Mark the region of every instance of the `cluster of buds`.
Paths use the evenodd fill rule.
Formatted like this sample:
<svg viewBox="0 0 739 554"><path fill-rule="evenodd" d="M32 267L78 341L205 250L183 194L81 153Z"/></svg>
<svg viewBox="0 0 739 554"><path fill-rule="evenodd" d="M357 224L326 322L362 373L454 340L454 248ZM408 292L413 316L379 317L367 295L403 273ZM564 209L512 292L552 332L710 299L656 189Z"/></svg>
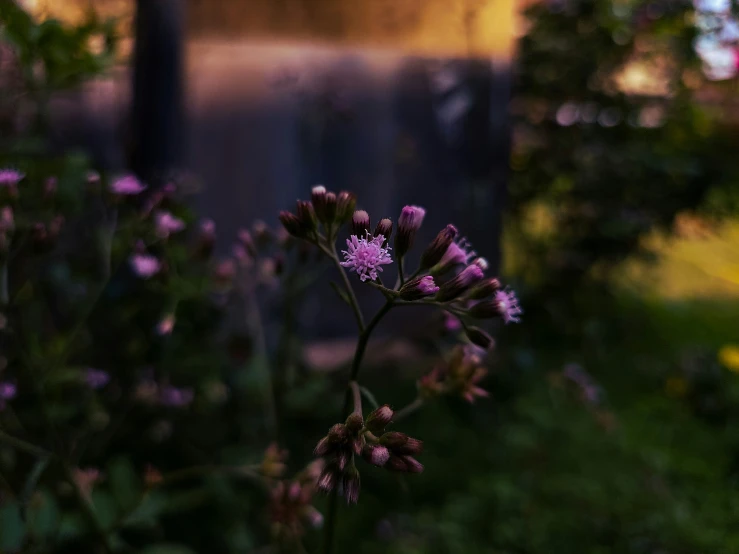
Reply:
<svg viewBox="0 0 739 554"><path fill-rule="evenodd" d="M470 403L474 403L476 398L489 396L487 391L479 387L479 384L489 371L483 366L484 361L478 350L472 346L457 346L452 352L449 361L435 368L418 381L419 392L422 398L428 398L448 394L460 396Z"/></svg>
<svg viewBox="0 0 739 554"><path fill-rule="evenodd" d="M315 242L319 237L320 226L322 226L326 235L331 236L342 225L348 222L351 218L356 206L356 196L352 193L343 191L338 194L328 191L324 186L320 185L313 188L310 201L298 200L295 212L281 211L279 217L282 224L289 234L295 237Z"/></svg>
<svg viewBox="0 0 739 554"><path fill-rule="evenodd" d="M306 528L320 528L323 523L323 516L312 504L313 498L316 488L316 483L323 466L322 461L318 460L312 463L292 479L278 481L270 488L270 517L273 537L278 540L288 540L302 537Z"/></svg>
<svg viewBox="0 0 739 554"><path fill-rule="evenodd" d="M423 472L423 467L414 457L423 451L423 442L402 433L384 430L392 421L394 413L390 406L385 405L371 412L365 421L360 413L355 411L349 416L344 424L333 425L325 437L320 440L313 453L325 460L325 466L318 480L318 489L324 492L331 492L341 484L344 496L348 504L357 503L360 487L360 474L354 462L359 456L372 465L397 472L418 473Z"/></svg>

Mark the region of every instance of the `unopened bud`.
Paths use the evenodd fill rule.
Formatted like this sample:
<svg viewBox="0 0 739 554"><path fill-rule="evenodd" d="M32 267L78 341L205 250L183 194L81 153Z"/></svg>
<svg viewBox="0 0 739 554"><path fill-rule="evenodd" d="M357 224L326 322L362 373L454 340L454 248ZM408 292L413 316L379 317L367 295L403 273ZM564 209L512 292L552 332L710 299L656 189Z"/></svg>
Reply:
<svg viewBox="0 0 739 554"><path fill-rule="evenodd" d="M356 195L347 191L341 191L337 198L337 209L336 216L340 224L342 224L350 219L356 207Z"/></svg>
<svg viewBox="0 0 739 554"><path fill-rule="evenodd" d="M357 504L360 488L360 474L354 465L351 465L344 474L343 479L344 496L347 504Z"/></svg>
<svg viewBox="0 0 739 554"><path fill-rule="evenodd" d="M380 467L384 466L390 458L390 451L385 447L381 445L376 445L366 444L362 451L363 458L370 464Z"/></svg>
<svg viewBox="0 0 739 554"><path fill-rule="evenodd" d="M318 443L314 449L314 455L318 457L323 457L327 455L332 449L332 445L328 437L323 437Z"/></svg>
<svg viewBox="0 0 739 554"><path fill-rule="evenodd" d="M357 433L364 425L363 417L360 413L354 412L348 416L345 422L346 428L353 434Z"/></svg>
<svg viewBox="0 0 739 554"><path fill-rule="evenodd" d="M254 241L250 232L245 229L239 230L237 235L240 243L252 257L257 257L257 250L256 245Z"/></svg>
<svg viewBox="0 0 739 554"><path fill-rule="evenodd" d="M393 448L393 452L397 454L412 455L419 454L423 452L423 441L410 437L408 437L406 441L403 445Z"/></svg>
<svg viewBox="0 0 739 554"><path fill-rule="evenodd" d="M347 441L350 435L349 431L345 425L341 424L337 424L332 426L328 433L329 441L333 444L341 444Z"/></svg>
<svg viewBox="0 0 739 554"><path fill-rule="evenodd" d="M401 447L409 440L409 436L403 433L397 432L385 432L380 438L380 444L387 447L391 450Z"/></svg>
<svg viewBox="0 0 739 554"><path fill-rule="evenodd" d="M382 235L385 239L383 246L387 244L392 234L393 226L392 222L389 218L385 218L380 220L375 228L374 233L375 237Z"/></svg>
<svg viewBox="0 0 739 554"><path fill-rule="evenodd" d="M488 278L472 288L467 296L469 299L476 300L486 298L490 296L500 289L501 284L497 278Z"/></svg>
<svg viewBox="0 0 739 554"><path fill-rule="evenodd" d="M337 453L336 458L336 463L339 469L339 470L343 471L346 467L351 459L351 452L345 449L342 449Z"/></svg>
<svg viewBox="0 0 739 554"><path fill-rule="evenodd" d="M443 302L457 298L468 290L474 285L481 280L484 276L482 269L477 264L470 264L456 276L443 284L436 296L437 300Z"/></svg>
<svg viewBox="0 0 739 554"><path fill-rule="evenodd" d="M414 279L405 283L399 292L401 299L408 301L413 301L422 299L433 295L439 292L440 288L436 285L432 276L428 275L423 277Z"/></svg>
<svg viewBox="0 0 739 554"><path fill-rule="evenodd" d="M383 432L385 427L391 422L394 414L393 410L388 405L384 405L371 412L367 418L365 424L368 429L375 435L379 435Z"/></svg>
<svg viewBox="0 0 739 554"><path fill-rule="evenodd" d="M317 488L324 493L328 493L334 490L340 476L340 472L338 468L335 464L327 464L323 470L317 481Z"/></svg>
<svg viewBox="0 0 739 554"><path fill-rule="evenodd" d="M352 220L352 234L353 234L360 238L365 238L370 228L370 216L365 210L359 210L354 212Z"/></svg>
<svg viewBox="0 0 739 554"><path fill-rule="evenodd" d="M316 215L311 202L307 201L297 200L296 214L297 218L300 223L301 232L303 237L310 236L315 232L317 223Z"/></svg>
<svg viewBox="0 0 739 554"><path fill-rule="evenodd" d="M419 473L423 472L424 467L421 463L411 456L403 456L404 461L407 469L407 472L412 473Z"/></svg>
<svg viewBox="0 0 739 554"><path fill-rule="evenodd" d="M327 191L325 187L321 185L316 185L311 192L311 200L317 217L320 222L326 223L327 219L327 206L326 199Z"/></svg>
<svg viewBox="0 0 739 554"><path fill-rule="evenodd" d="M486 301L478 302L469 309L467 313L472 317L478 319L489 319L500 315L500 313L497 301L487 300Z"/></svg>
<svg viewBox="0 0 739 554"><path fill-rule="evenodd" d="M298 237L303 237L302 232L300 220L292 213L288 211L281 211L279 214L279 219L282 224L284 228L291 236Z"/></svg>
<svg viewBox="0 0 739 554"><path fill-rule="evenodd" d="M432 267L439 263L456 237L458 232L455 226L449 224L441 231L427 248L422 255L420 265L422 269L427 269Z"/></svg>
<svg viewBox="0 0 739 554"><path fill-rule="evenodd" d="M333 223L336 219L337 211L337 199L336 194L332 192L327 192L325 198L325 218L324 222L329 225Z"/></svg>
<svg viewBox="0 0 739 554"><path fill-rule="evenodd" d="M200 224L197 250L200 255L207 258L212 254L215 243L216 235L216 227L215 222L211 219L205 219Z"/></svg>
<svg viewBox="0 0 739 554"><path fill-rule="evenodd" d="M398 226L395 241L395 252L397 256L401 257L405 255L413 245L416 233L421 226L425 215L425 210L417 206L405 206L402 210L398 222Z"/></svg>
<svg viewBox="0 0 739 554"><path fill-rule="evenodd" d="M466 327L465 332L469 340L474 344L488 351L493 345L493 340L491 336L483 330L478 327Z"/></svg>

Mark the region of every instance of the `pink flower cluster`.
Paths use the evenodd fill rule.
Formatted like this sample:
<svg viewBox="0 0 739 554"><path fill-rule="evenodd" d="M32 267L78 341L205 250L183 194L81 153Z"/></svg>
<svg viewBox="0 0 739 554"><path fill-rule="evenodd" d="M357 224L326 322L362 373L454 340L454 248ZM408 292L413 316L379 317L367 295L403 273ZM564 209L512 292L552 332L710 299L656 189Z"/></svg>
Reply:
<svg viewBox="0 0 739 554"><path fill-rule="evenodd" d="M392 264L392 259L389 252L390 248L382 247L386 237L380 235L373 237L368 233L366 237L362 238L353 235L346 241L348 249L343 251L345 261L340 264L357 273L361 281L365 282L368 278L373 281L378 278L378 273L383 271L382 265Z"/></svg>

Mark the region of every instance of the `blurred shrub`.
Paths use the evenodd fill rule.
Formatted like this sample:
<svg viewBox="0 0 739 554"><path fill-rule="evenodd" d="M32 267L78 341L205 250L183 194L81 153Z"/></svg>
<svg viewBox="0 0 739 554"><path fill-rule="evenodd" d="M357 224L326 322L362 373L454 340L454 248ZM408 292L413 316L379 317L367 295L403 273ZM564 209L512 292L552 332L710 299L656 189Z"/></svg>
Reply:
<svg viewBox="0 0 739 554"><path fill-rule="evenodd" d="M562 295L584 279L604 277L627 256L640 252L641 238L656 229L668 230L680 211L701 209L713 217L736 213L739 186L733 156L736 114L730 102L732 89L703 79L693 48L692 5L657 1L613 2L606 0L553 0L534 4L526 11L527 29L519 43L513 111L515 116L510 229L525 257L511 260L517 272L537 286L557 287Z"/></svg>

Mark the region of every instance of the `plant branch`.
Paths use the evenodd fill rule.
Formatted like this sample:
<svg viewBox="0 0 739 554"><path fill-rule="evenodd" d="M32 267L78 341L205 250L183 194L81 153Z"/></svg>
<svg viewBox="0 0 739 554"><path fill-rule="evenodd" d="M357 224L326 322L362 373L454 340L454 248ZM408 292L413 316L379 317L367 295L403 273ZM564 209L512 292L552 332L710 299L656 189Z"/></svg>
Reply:
<svg viewBox="0 0 739 554"><path fill-rule="evenodd" d="M21 439L12 436L0 430L0 442L4 443L18 450L40 458L53 457L52 453L42 448Z"/></svg>
<svg viewBox="0 0 739 554"><path fill-rule="evenodd" d="M330 256L341 276L349 298L351 306L355 316L360 333L365 333L365 322L357 299L347 273L341 265L339 260L335 245L332 244L329 252Z"/></svg>
<svg viewBox="0 0 739 554"><path fill-rule="evenodd" d="M361 391L359 386L356 381L351 381L349 384L352 394L353 399L354 413L361 415L363 414L362 407Z"/></svg>
<svg viewBox="0 0 739 554"><path fill-rule="evenodd" d="M403 408L395 412L393 416L393 422L396 423L409 416L414 413L424 405L424 401L421 397L417 397L414 401L407 405Z"/></svg>

